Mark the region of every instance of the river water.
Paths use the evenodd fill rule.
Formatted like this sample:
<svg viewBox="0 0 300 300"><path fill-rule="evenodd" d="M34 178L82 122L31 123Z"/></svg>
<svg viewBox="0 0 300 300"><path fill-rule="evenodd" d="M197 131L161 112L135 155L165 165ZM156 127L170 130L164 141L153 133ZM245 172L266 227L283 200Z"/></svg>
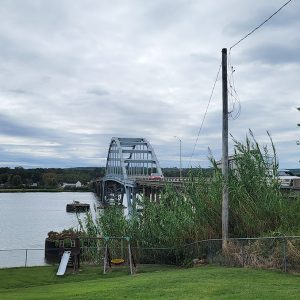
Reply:
<svg viewBox="0 0 300 300"><path fill-rule="evenodd" d="M92 209L97 204L97 200L93 193L60 192L62 193L0 193L0 268L18 266L25 266L40 265L44 265L44 244L48 231L59 231L78 226L78 221L75 213L66 213L66 204L70 203L74 200L90 204ZM41 249L39 250L22 250L20 249ZM82 218L85 216L81 214Z"/></svg>

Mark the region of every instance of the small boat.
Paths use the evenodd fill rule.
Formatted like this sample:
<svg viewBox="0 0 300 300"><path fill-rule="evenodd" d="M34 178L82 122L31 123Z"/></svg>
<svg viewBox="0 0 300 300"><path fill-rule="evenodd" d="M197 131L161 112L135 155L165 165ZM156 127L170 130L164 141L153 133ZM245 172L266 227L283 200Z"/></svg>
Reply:
<svg viewBox="0 0 300 300"><path fill-rule="evenodd" d="M78 201L73 201L73 203L67 204L66 207L66 212L85 212L90 210L90 204L82 203L81 203Z"/></svg>

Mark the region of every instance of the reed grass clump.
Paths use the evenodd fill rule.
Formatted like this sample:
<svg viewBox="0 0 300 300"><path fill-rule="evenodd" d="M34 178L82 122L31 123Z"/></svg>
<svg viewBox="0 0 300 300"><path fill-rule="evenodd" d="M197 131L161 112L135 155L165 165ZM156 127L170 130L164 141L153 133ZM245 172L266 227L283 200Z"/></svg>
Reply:
<svg viewBox="0 0 300 300"><path fill-rule="evenodd" d="M141 213L137 213L130 219L125 217L122 210L117 206L111 206L98 214L96 221L92 220L91 215L87 214L84 227L86 232L94 236L98 235L117 236L130 236L133 244L141 248L166 248L175 250L169 256L174 256L174 261L184 260L186 256L185 250L182 246L196 241L221 238L222 192L224 181L221 170L216 160L210 157L214 172L208 177L201 168L190 171L189 178L183 189L177 189L172 186L166 186L158 201L154 202L144 197L138 200L138 205L141 209ZM300 234L300 201L299 197L289 201L281 192L278 177L278 162L275 147L269 134L269 146L260 146L251 131L243 143L233 138L234 144L234 153L228 180L229 198L229 237L250 237L269 236L279 231L281 235ZM256 256L257 261L262 257L261 253ZM258 246L262 252L263 247Z"/></svg>

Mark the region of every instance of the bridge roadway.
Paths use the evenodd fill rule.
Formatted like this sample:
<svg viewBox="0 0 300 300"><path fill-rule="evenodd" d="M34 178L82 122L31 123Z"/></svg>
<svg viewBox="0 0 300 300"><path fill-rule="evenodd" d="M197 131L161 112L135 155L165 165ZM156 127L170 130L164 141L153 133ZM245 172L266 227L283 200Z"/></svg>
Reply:
<svg viewBox="0 0 300 300"><path fill-rule="evenodd" d="M136 195L144 196L149 198L153 201L158 201L162 190L168 184L180 189L183 188L183 184L188 181L189 178L171 177L153 178L144 176L142 177L130 177L123 181L119 182L115 178L111 178L107 176L94 181L95 192L100 199L103 205L114 202L121 204L123 204L123 198L125 194L129 198L130 206L135 202Z"/></svg>
<svg viewBox="0 0 300 300"><path fill-rule="evenodd" d="M150 177L137 177L135 180L137 186L141 186L150 187L155 186L159 187L163 187L167 184L171 184L177 187L182 187L184 182L187 182L189 178L187 177L179 178L181 177L165 177L158 179L154 179Z"/></svg>

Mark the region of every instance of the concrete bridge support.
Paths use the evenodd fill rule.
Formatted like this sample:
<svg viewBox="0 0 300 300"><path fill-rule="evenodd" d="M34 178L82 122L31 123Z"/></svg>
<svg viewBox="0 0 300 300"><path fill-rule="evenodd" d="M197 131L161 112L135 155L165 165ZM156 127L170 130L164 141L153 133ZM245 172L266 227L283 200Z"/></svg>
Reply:
<svg viewBox="0 0 300 300"><path fill-rule="evenodd" d="M158 202L160 199L160 195L162 191L162 187L156 186L144 186L138 190L140 190L140 195L149 199L151 200L149 201Z"/></svg>
<svg viewBox="0 0 300 300"><path fill-rule="evenodd" d="M125 187L126 194L127 208L129 217L131 217L133 213L133 209L134 205L133 204L133 200L135 197L134 188L132 187L126 186L128 187Z"/></svg>

